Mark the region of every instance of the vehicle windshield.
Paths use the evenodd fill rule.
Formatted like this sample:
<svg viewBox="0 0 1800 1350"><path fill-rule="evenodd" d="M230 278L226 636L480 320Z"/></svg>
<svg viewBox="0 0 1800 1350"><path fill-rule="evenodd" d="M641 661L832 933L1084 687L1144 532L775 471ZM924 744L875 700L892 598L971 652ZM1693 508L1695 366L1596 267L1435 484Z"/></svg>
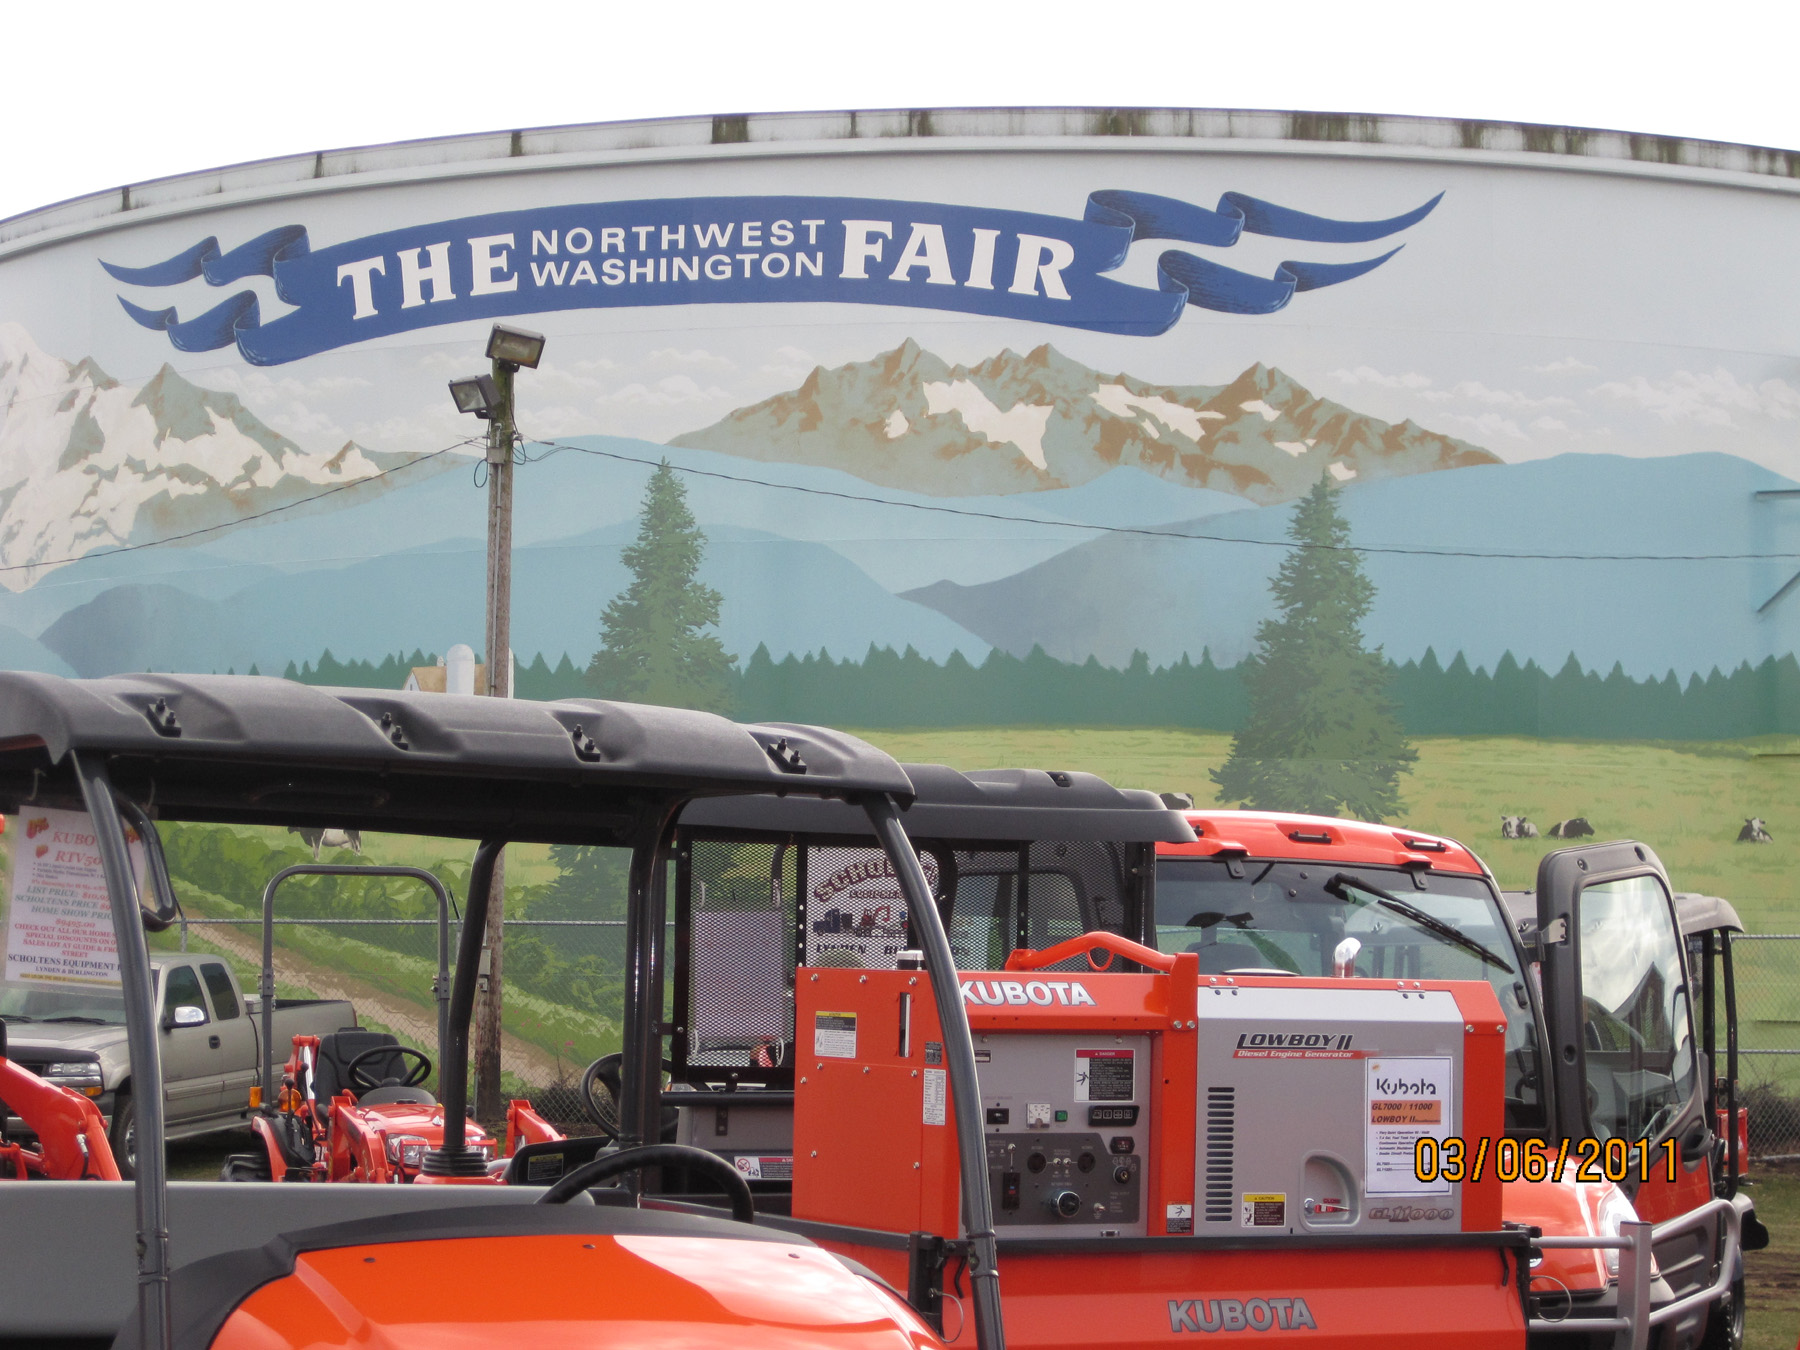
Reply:
<svg viewBox="0 0 1800 1350"><path fill-rule="evenodd" d="M1489 981L1507 1018L1506 1124L1509 1130L1533 1131L1545 1126L1536 1018L1521 959L1497 895L1482 878L1420 872L1426 889L1417 889L1412 874L1397 868L1247 861L1235 877L1225 862L1195 858L1161 858L1156 877L1156 945L1163 951L1195 951L1203 974L1253 971L1331 977L1344 957L1357 977ZM1391 895L1397 903L1388 903L1364 886ZM1456 931L1447 935L1425 918Z"/></svg>
<svg viewBox="0 0 1800 1350"><path fill-rule="evenodd" d="M125 1020L124 999L116 986L94 986L66 985L52 988L10 980L0 980L0 1017L10 1023L74 1021L90 1021L122 1025Z"/></svg>

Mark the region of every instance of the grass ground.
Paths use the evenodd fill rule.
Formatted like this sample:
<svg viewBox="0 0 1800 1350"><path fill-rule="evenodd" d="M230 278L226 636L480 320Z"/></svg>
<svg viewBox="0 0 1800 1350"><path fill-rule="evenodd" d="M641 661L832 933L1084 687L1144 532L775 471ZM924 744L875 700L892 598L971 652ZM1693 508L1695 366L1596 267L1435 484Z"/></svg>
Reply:
<svg viewBox="0 0 1800 1350"><path fill-rule="evenodd" d="M1747 1305L1747 1347L1751 1350L1791 1350L1800 1336L1800 1167L1792 1165L1756 1168L1757 1184L1752 1190L1760 1219L1770 1230L1770 1248L1746 1255Z"/></svg>
<svg viewBox="0 0 1800 1350"><path fill-rule="evenodd" d="M1635 837L1656 848L1677 887L1730 898L1753 932L1800 932L1800 743L1771 741L1673 744L1553 741L1493 737L1420 739L1417 767L1401 780L1406 825L1455 837L1477 850L1506 887L1530 887L1539 857L1561 843L1554 839L1504 840L1499 835L1501 814L1524 814L1544 829L1561 819L1582 815L1603 838ZM1094 772L1119 786L1189 792L1200 805L1218 805L1208 771L1222 764L1230 749L1229 735L1188 731L1060 728L859 732L903 760L943 762L959 769L1020 765ZM1774 844L1737 844L1736 835L1748 816L1765 819Z"/></svg>

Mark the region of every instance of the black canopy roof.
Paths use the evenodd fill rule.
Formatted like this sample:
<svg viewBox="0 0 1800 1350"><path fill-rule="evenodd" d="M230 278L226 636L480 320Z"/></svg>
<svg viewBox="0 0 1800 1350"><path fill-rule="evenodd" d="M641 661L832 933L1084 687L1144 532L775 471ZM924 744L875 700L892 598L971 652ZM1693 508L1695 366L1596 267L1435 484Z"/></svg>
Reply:
<svg viewBox="0 0 1800 1350"><path fill-rule="evenodd" d="M104 755L116 786L160 813L176 818L411 831L443 836L609 842L642 811L673 794L793 792L856 798L884 793L905 804L913 795L912 783L893 758L854 737L820 727L742 724L703 712L591 700L539 702L399 691L308 686L270 677L135 675L86 680L0 671L0 806L79 800L68 752Z"/></svg>
<svg viewBox="0 0 1800 1350"><path fill-rule="evenodd" d="M1168 809L1154 792L1118 789L1093 774L1019 769L975 771L965 774L939 764L903 764L917 796L901 818L909 835L918 839L986 841L1095 840L1122 842L1192 842L1195 837L1182 812ZM680 819L682 826L750 831L870 838L874 836L863 813L840 802L761 795L696 801L685 808Z"/></svg>

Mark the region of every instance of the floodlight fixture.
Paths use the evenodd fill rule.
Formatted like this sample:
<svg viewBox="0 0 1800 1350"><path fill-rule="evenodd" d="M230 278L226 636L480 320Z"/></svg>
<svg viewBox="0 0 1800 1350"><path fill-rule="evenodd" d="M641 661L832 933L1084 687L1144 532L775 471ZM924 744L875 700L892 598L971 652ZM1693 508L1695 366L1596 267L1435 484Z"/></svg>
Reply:
<svg viewBox="0 0 1800 1350"><path fill-rule="evenodd" d="M494 324L485 354L492 360L506 362L516 367L536 368L540 362L546 339L542 334L502 324Z"/></svg>
<svg viewBox="0 0 1800 1350"><path fill-rule="evenodd" d="M488 374L449 381L449 388L458 411L466 414L471 413L484 420L489 419L499 401L499 394L493 377Z"/></svg>

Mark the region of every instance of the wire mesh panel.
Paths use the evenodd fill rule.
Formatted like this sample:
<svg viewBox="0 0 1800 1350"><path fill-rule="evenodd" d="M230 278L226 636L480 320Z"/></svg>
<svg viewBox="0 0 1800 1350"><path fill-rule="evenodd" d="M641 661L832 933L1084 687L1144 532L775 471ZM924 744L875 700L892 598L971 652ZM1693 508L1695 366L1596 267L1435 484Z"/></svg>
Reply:
<svg viewBox="0 0 1800 1350"><path fill-rule="evenodd" d="M695 1066L745 1067L778 1063L781 1044L792 1039L794 954L793 930L798 860L787 844L763 841L698 840L687 853L687 891L683 908L690 929L677 940L686 950L686 1063Z"/></svg>
<svg viewBox="0 0 1800 1350"><path fill-rule="evenodd" d="M1083 933L1103 928L1117 931L1125 910L1121 872L1114 849L1103 843L1037 842L1024 849L956 851L956 877L949 936L958 967L965 969L999 969L1014 948L1041 950ZM1088 958L1084 954L1056 964L1052 969L1073 970L1087 968Z"/></svg>
<svg viewBox="0 0 1800 1350"><path fill-rule="evenodd" d="M1747 1108L1752 1159L1800 1156L1800 935L1735 934L1731 940L1739 1017L1740 1105ZM1723 1069L1721 1045L1719 1071Z"/></svg>

